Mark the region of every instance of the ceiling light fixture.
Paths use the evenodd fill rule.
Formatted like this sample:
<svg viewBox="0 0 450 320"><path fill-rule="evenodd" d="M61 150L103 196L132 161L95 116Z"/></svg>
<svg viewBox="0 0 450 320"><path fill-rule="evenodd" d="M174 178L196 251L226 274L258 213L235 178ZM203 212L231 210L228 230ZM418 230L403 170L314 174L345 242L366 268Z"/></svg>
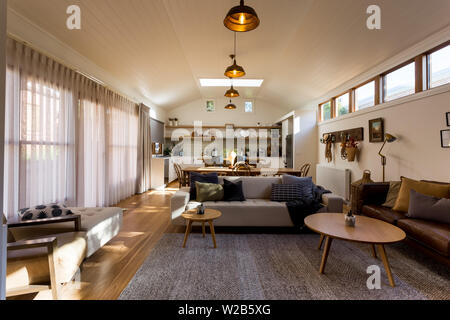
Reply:
<svg viewBox="0 0 450 320"><path fill-rule="evenodd" d="M232 58L233 64L227 68L225 72L225 76L229 78L237 78L245 76L246 74L242 66L237 65L236 58L236 31L234 34L234 54L230 55L231 60Z"/></svg>
<svg viewBox="0 0 450 320"><path fill-rule="evenodd" d="M233 110L237 109L236 105L233 104L230 98L230 103L225 106L225 109L229 110Z"/></svg>
<svg viewBox="0 0 450 320"><path fill-rule="evenodd" d="M244 4L244 0L241 0L239 6L236 6L231 9L224 20L225 27L232 31L239 32L246 32L251 31L255 29L260 25L260 21L256 12L254 9Z"/></svg>
<svg viewBox="0 0 450 320"><path fill-rule="evenodd" d="M225 97L234 98L239 97L240 95L238 91L234 89L233 85L232 84L230 89L226 91L225 96Z"/></svg>

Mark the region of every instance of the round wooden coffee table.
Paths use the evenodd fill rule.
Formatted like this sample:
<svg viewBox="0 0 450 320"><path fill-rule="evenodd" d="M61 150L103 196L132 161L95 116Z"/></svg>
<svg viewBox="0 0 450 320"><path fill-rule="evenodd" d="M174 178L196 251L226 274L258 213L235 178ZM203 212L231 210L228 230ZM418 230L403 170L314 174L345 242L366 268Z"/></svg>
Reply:
<svg viewBox="0 0 450 320"><path fill-rule="evenodd" d="M356 227L348 227L345 223L345 215L341 213L322 213L309 216L304 220L307 227L321 235L319 246L319 251L325 238L325 247L322 258L320 269L320 273L324 273L325 267L330 249L331 245L333 239L337 239L355 242L370 244L372 249L372 255L377 258L375 245L381 256L391 286L395 288L395 283L391 272L384 245L403 241L406 237L405 232L399 228L383 221L363 216L356 216Z"/></svg>
<svg viewBox="0 0 450 320"><path fill-rule="evenodd" d="M206 221L209 224L214 246L214 248L217 248L214 228L213 221L221 217L222 213L220 211L212 209L205 209L205 215L198 215L196 209L186 211L186 212L182 214L182 217L187 220L187 226L185 235L184 239L183 248L185 248L189 235L191 231L192 225L194 222L198 222L202 223L202 227L203 237L206 237L205 226Z"/></svg>

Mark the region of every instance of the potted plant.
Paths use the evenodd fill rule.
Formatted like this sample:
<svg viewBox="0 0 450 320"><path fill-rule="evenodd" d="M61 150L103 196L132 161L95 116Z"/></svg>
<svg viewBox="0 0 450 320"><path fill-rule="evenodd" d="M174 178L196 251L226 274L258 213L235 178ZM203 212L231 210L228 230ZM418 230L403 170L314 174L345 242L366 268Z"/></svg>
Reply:
<svg viewBox="0 0 450 320"><path fill-rule="evenodd" d="M349 162L353 162L355 161L356 153L358 149L357 147L358 145L354 138L350 138L347 142L346 147L347 159Z"/></svg>

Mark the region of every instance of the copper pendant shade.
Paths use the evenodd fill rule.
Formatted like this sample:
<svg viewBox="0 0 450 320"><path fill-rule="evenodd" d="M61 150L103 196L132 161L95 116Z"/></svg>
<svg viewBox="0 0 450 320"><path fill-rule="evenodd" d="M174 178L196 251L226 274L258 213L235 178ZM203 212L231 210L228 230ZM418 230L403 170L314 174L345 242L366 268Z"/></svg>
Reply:
<svg viewBox="0 0 450 320"><path fill-rule="evenodd" d="M230 89L225 93L225 97L234 98L238 97L240 96L238 91L234 89L233 84Z"/></svg>
<svg viewBox="0 0 450 320"><path fill-rule="evenodd" d="M229 66L226 70L225 72L225 76L229 78L237 78L242 77L246 75L245 71L243 67L238 65L237 64L235 57L235 55L230 55L231 59L233 59L233 65Z"/></svg>
<svg viewBox="0 0 450 320"><path fill-rule="evenodd" d="M236 105L233 104L231 100L230 99L230 103L229 104L225 106L225 109L229 110L233 110L237 109Z"/></svg>
<svg viewBox="0 0 450 320"><path fill-rule="evenodd" d="M224 24L227 29L237 32L246 32L251 31L255 29L260 25L260 21L256 12L254 9L244 4L244 0L241 0L239 6L236 6L231 9L224 20Z"/></svg>

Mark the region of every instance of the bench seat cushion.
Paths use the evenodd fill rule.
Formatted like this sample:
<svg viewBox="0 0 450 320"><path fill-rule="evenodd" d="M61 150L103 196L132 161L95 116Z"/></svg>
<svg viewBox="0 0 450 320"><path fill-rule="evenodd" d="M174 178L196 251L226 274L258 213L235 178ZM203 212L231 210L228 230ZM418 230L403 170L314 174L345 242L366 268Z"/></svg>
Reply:
<svg viewBox="0 0 450 320"><path fill-rule="evenodd" d="M397 225L398 221L402 219L406 219L407 218L405 214L401 212L395 211L389 208L377 205L365 205L362 209L362 214L369 217L381 220L387 222L391 224Z"/></svg>
<svg viewBox="0 0 450 320"><path fill-rule="evenodd" d="M398 221L398 227L405 231L408 236L413 239L421 243L427 247L447 257L450 257L450 225L448 224L441 223L430 221L415 219L403 219Z"/></svg>
<svg viewBox="0 0 450 320"><path fill-rule="evenodd" d="M88 245L87 256L88 258L115 236L117 235L120 230L122 223L123 212L122 208L107 207L109 208L70 208L76 215L81 215L81 231L86 232ZM52 224L35 227L15 228L11 230L15 240L17 241L48 236L48 235L75 231L74 230L74 222L66 222L64 223Z"/></svg>
<svg viewBox="0 0 450 320"><path fill-rule="evenodd" d="M8 290L29 285L49 284L49 266L47 248L35 248L29 249L13 251L8 251L7 270L7 277L6 286ZM73 278L86 255L87 245L86 236L86 232L73 232L53 235L48 236L57 238L57 248L54 254L54 258L56 277L57 283L67 283Z"/></svg>

